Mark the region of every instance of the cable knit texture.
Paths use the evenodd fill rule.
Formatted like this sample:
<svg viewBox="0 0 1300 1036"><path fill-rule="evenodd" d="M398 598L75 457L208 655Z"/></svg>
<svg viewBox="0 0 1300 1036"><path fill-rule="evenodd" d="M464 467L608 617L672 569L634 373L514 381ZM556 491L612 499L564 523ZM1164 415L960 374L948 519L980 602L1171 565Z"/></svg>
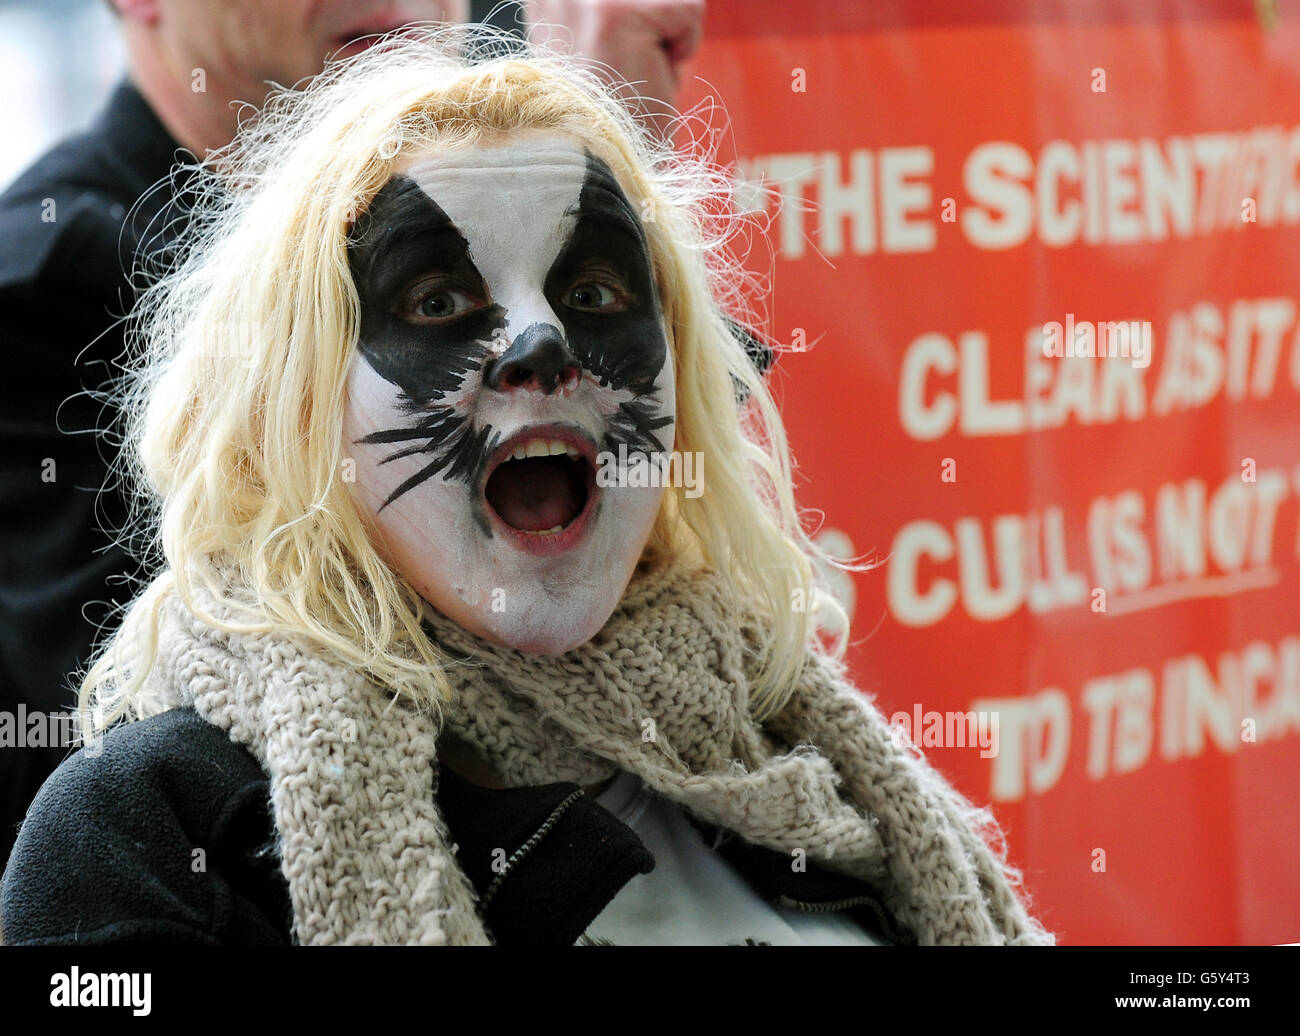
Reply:
<svg viewBox="0 0 1300 1036"><path fill-rule="evenodd" d="M973 808L916 751L898 748L881 713L847 681L840 666L812 652L790 703L762 727L749 714L749 689L754 672L753 631L734 617L722 584L712 572L639 568L614 615L591 641L560 656L536 656L492 645L432 612L425 628L455 661L446 667L456 694L444 711L446 729L474 749L509 788L564 780L591 784L624 769L705 821L784 854L800 850L828 868L875 883L896 916L924 944L1036 944L1054 940L1025 910L990 813ZM294 913L295 937L300 943L486 944L492 940L475 908L475 892L456 861L435 799L437 724L432 713L400 700L349 668L328 661L287 637L223 633L205 625L173 598L165 604L158 660L145 686L157 709L189 705L252 752L270 776L271 802Z"/></svg>

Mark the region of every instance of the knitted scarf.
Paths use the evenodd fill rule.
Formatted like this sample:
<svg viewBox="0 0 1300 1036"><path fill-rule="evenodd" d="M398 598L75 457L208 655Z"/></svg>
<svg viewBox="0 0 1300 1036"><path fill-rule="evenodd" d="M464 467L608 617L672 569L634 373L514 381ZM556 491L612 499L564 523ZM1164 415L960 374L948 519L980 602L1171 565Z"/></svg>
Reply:
<svg viewBox="0 0 1300 1036"><path fill-rule="evenodd" d="M489 644L432 612L425 629L455 661L446 666L455 693L441 720L285 636L223 633L200 621L174 596L163 605L158 658L145 686L152 711L188 705L251 752L269 775L271 805L299 943L490 944L435 799L437 739L443 728L470 746L509 788L564 780L591 784L624 769L703 820L788 856L798 849L825 867L874 883L895 916L925 944L1029 944L1053 942L1022 901L990 814L975 809L914 751L898 747L881 713L847 681L841 668L813 651L789 703L763 726L750 717L753 632L733 616L724 587L715 574L673 566L638 570L613 616L590 642L559 656L536 656ZM222 609L203 597L202 608L219 617Z"/></svg>

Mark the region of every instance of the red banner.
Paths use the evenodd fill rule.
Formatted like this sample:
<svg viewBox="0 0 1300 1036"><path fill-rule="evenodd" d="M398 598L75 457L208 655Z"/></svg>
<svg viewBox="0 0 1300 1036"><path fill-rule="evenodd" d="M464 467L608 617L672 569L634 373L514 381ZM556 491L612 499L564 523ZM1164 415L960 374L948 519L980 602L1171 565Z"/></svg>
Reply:
<svg viewBox="0 0 1300 1036"><path fill-rule="evenodd" d="M729 116L727 146L752 207L770 217L770 245L750 257L772 279L770 335L788 347L772 376L801 472L800 503L824 511L827 540L883 561L855 579L853 673L885 713L974 800L993 805L1040 915L1063 943L1268 943L1300 941L1300 582L1300 17L1247 3L1105 3L1077 13L1043 3L876 3L713 0L688 104L717 97Z"/></svg>

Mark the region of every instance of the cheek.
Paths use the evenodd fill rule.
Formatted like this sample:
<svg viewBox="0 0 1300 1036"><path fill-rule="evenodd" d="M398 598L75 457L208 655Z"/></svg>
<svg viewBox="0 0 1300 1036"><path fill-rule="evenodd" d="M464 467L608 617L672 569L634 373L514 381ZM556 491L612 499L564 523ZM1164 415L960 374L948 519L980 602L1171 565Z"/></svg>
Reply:
<svg viewBox="0 0 1300 1036"><path fill-rule="evenodd" d="M463 627L479 632L474 618L486 590L469 576L483 570L486 539L471 514L466 487L437 478L426 480L414 491L383 507L395 481L387 466L363 457L357 461L354 493L364 513L369 516L377 536L374 544L383 561L429 603Z"/></svg>
<svg viewBox="0 0 1300 1036"><path fill-rule="evenodd" d="M409 425L412 419L397 405L398 391L374 372L367 362L359 357L350 380L344 419L345 449L354 466L351 491L360 511L369 518L375 533L374 545L382 560L434 607L467 630L481 634L489 632L479 620L493 586L501 582L493 570L492 544L476 521L469 488L461 481L449 481L436 474L385 505L395 488L426 465L429 455L424 452L385 461L409 443L371 444L357 441L380 430Z"/></svg>
<svg viewBox="0 0 1300 1036"><path fill-rule="evenodd" d="M467 591L466 587L457 585L453 574L466 555L474 553L473 541L482 535L471 523L465 521L464 490L458 487L431 482L422 487L416 499L398 501L383 510L375 519L388 550L390 563L396 573L412 584L426 599L444 611L449 603Z"/></svg>

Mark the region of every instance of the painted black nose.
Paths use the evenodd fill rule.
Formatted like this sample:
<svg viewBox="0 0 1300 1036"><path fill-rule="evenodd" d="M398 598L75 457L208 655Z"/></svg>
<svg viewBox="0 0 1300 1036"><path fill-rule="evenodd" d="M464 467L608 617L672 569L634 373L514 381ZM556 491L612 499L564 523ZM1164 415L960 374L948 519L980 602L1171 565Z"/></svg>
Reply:
<svg viewBox="0 0 1300 1036"><path fill-rule="evenodd" d="M561 384L576 384L580 374L580 365L568 348L559 329L548 323L534 323L517 335L505 353L490 363L485 377L489 387L498 391L507 391L514 388L539 388L549 395Z"/></svg>

